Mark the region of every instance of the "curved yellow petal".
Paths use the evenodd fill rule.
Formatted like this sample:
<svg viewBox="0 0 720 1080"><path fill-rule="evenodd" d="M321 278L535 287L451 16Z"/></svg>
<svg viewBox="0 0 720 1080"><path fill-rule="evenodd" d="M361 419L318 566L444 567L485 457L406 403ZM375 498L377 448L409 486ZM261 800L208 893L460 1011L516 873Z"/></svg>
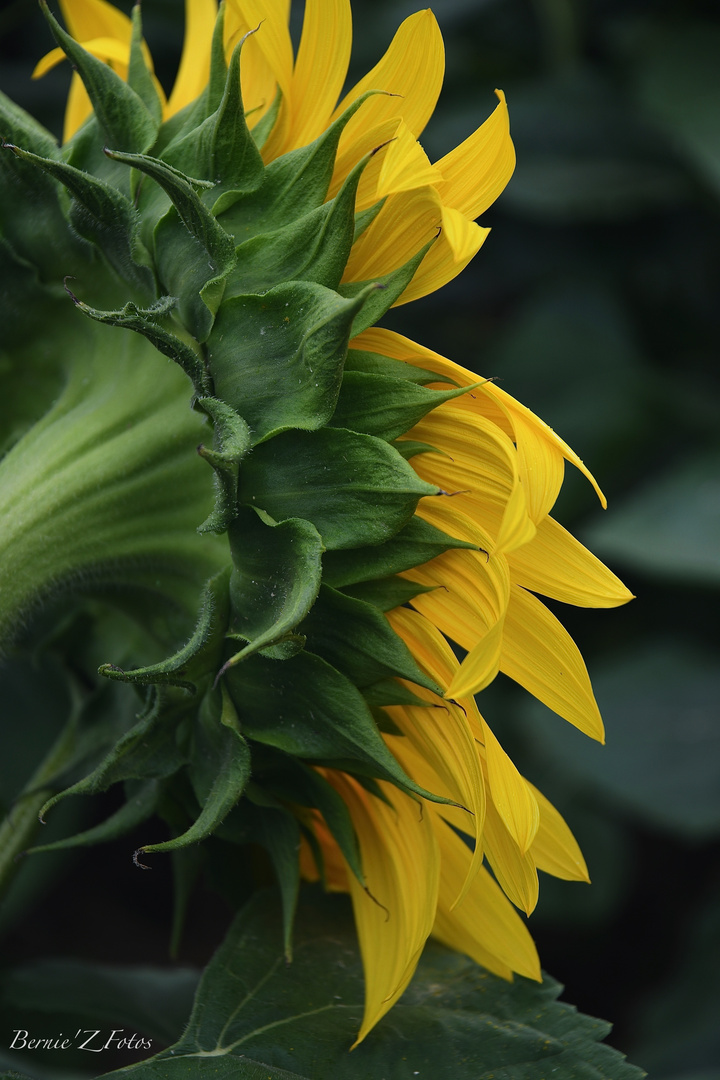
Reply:
<svg viewBox="0 0 720 1080"><path fill-rule="evenodd" d="M217 15L217 0L185 0L185 30L183 48L177 75L167 105L166 116L172 116L198 97L207 84L210 70L210 51L214 27Z"/></svg>
<svg viewBox="0 0 720 1080"><path fill-rule="evenodd" d="M343 275L343 282L358 282L376 279L401 267L429 241L436 237L442 220L442 208L436 192L430 185L389 196L374 220L354 244Z"/></svg>
<svg viewBox="0 0 720 1080"><path fill-rule="evenodd" d="M66 106L63 129L63 141L67 142L93 113L93 107L82 81L77 72L73 72Z"/></svg>
<svg viewBox="0 0 720 1080"><path fill-rule="evenodd" d="M402 994L414 972L424 944L433 927L439 884L439 853L430 815L421 812L418 804L389 784L379 783L392 805L368 793L355 781L345 774L328 770L325 776L341 795L347 806L357 834L368 891L362 888L351 873L348 877L365 976L365 1011L356 1046Z"/></svg>
<svg viewBox="0 0 720 1080"><path fill-rule="evenodd" d="M531 849L538 869L565 880L574 880L590 883L587 865L577 842L562 816L543 794L531 784L529 784L535 795L540 809L540 825Z"/></svg>
<svg viewBox="0 0 720 1080"><path fill-rule="evenodd" d="M65 24L72 37L81 42L100 37L110 37L129 45L132 33L132 23L130 18L106 0L60 0L60 7Z"/></svg>
<svg viewBox="0 0 720 1080"><path fill-rule="evenodd" d="M443 175L443 180L438 186L438 192L444 204L454 208L470 219L478 218L497 198L505 187L513 173L515 165L515 153L509 130L508 112L504 94L496 89L499 102L491 116L471 136L435 164Z"/></svg>
<svg viewBox="0 0 720 1080"><path fill-rule="evenodd" d="M288 28L289 0L227 0L224 34L226 52L230 53L243 35L256 30L243 44L241 71L241 88L244 107L248 117L248 124L252 129L273 104L279 87L282 92L282 103L279 117L269 138L263 149L263 157L266 162L282 153L291 122L289 94L293 68L293 50Z"/></svg>
<svg viewBox="0 0 720 1080"><path fill-rule="evenodd" d="M448 825L443 831L438 831L442 870L433 935L449 947L469 956L478 963L506 978L512 978L512 971L541 982L539 958L533 941L524 923L487 870L481 868L464 900L453 908L452 902L457 893L458 884L463 880L471 852ZM428 812L434 815L437 811L433 808Z"/></svg>
<svg viewBox="0 0 720 1080"><path fill-rule="evenodd" d="M433 112L440 92L444 75L444 48L438 24L432 12L427 9L413 14L401 24L383 58L344 97L333 114L334 120L354 101L368 90L385 90L387 94L377 95L365 102L349 123L343 136L343 143L352 144L361 132L392 118L402 118L417 139Z"/></svg>
<svg viewBox="0 0 720 1080"><path fill-rule="evenodd" d="M500 659L500 670L521 685L551 709L592 738L604 743L604 729L585 664L575 643L553 614L534 595L513 584L505 617L502 655Z"/></svg>
<svg viewBox="0 0 720 1080"><path fill-rule="evenodd" d="M410 283L393 306L399 306L420 298L441 288L459 274L477 253L489 234L489 230L465 219L459 212L447 207L442 207L441 216L441 231L437 241L427 253Z"/></svg>
<svg viewBox="0 0 720 1080"><path fill-rule="evenodd" d="M484 831L484 847L488 862L498 883L510 901L529 916L537 905L539 890L538 876L534 860L534 846L524 853L521 852L516 842L505 826L492 800L488 800Z"/></svg>
<svg viewBox="0 0 720 1080"><path fill-rule="evenodd" d="M539 825L539 811L536 799L530 788L500 744L483 717L480 718L483 730L488 781L491 797L499 815L511 836L516 840L521 853L527 852L534 839Z"/></svg>
<svg viewBox="0 0 720 1080"><path fill-rule="evenodd" d="M527 782L537 801L540 812L540 822L537 833L530 850L538 868L559 878L570 880L590 881L586 864L576 840L561 815L543 794L531 784Z"/></svg>
<svg viewBox="0 0 720 1080"><path fill-rule="evenodd" d="M306 0L302 34L291 82L292 116L291 147L303 146L318 137L327 127L346 78L352 43L352 20L350 0Z"/></svg>
<svg viewBox="0 0 720 1080"><path fill-rule="evenodd" d="M622 605L634 597L613 573L585 547L552 518L548 516L538 525L536 534L531 543L508 554L512 580L525 588L551 598L578 606L608 608Z"/></svg>

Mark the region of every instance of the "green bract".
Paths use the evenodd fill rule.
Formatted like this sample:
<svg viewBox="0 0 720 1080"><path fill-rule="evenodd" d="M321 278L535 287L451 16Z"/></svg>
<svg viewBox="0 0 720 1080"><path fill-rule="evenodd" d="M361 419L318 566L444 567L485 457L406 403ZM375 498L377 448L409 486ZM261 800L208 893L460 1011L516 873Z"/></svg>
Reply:
<svg viewBox="0 0 720 1080"><path fill-rule="evenodd" d="M93 843L134 827L157 810L171 823L173 839L144 845L142 852L175 850L214 833L243 844L249 837L266 847L282 885L287 950L299 878L297 852L302 826L294 807L318 808L358 880L364 881L355 836L343 799L305 761L342 768L376 791L375 778L391 781L406 792L437 798L412 782L387 748L377 726L391 727L382 705L422 703L398 678L439 693L381 613L424 590L395 575L462 543L413 516L419 499L440 491L419 479L393 442L430 410L464 390L433 391L422 386L438 375L348 347L351 337L381 317L407 285L427 248L381 282L340 285L354 238L379 208L356 216L354 194L370 155L353 170L333 200L326 201L340 135L366 94L313 143L265 165L244 117L239 90L240 45L227 67L218 46L203 96L165 124L142 54L137 12L128 83L74 42L46 12L55 38L81 73L95 114L62 150L25 114L2 98L4 200L0 206L5 267L3 327L15 363L3 419L7 453L0 466L3 519L0 628L9 643L36 607L55 595L104 595L120 588L125 608L147 632L151 607L159 601L178 608L180 623L200 611L195 631L182 648L158 631L169 658L127 670L125 653L100 666L101 676L134 684L143 701L139 718L103 727L45 782L44 813L67 794L90 794L124 780L128 803L105 823L60 844Z"/></svg>

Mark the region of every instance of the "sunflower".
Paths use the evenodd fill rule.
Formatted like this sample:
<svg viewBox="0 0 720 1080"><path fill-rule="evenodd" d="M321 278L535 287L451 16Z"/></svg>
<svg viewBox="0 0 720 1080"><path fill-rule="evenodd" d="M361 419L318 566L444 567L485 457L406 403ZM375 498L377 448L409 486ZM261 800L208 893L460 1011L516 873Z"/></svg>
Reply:
<svg viewBox="0 0 720 1080"><path fill-rule="evenodd" d="M214 429L214 445L200 450L216 472L216 505L204 529L228 534L232 566L209 585L197 633L167 664L128 673L107 664L103 674L156 686L131 748L163 718L195 724L190 748L223 745L222 781L189 767L197 818L183 834L142 851L168 850L210 834L260 839L283 827L267 845L281 880L290 925L298 875L351 895L367 981L360 1042L404 992L430 934L501 976L540 979L539 960L523 919L538 902L538 869L565 879L588 880L584 859L562 816L515 767L473 698L502 672L590 737L603 741L603 728L585 665L573 640L537 595L581 606L613 607L631 598L617 578L550 516L569 461L601 492L580 459L551 429L494 383L376 323L392 305L409 303L445 285L474 257L490 232L475 222L505 188L515 163L503 93L488 119L456 149L432 164L418 141L440 94L444 65L441 33L429 9L405 19L378 64L344 95L352 39L350 0L307 0L297 56L288 31L289 0L229 0L218 15L215 0L187 0L185 42L175 87L166 99L138 25L104 0L60 0L70 37L52 22L59 46L37 65L38 76L68 54L75 67L65 120L65 166L43 164L86 207L113 183L122 195L134 275L151 268L153 294L111 312L72 297L90 319L135 331L179 363L194 382L194 402ZM94 185L67 169L94 168L101 143L110 146ZM202 706L179 704L174 684L198 690ZM72 790L95 790L112 772L106 765ZM300 854L279 858L280 835ZM115 260L114 273L129 280L127 266ZM118 748L108 758L118 779Z"/></svg>

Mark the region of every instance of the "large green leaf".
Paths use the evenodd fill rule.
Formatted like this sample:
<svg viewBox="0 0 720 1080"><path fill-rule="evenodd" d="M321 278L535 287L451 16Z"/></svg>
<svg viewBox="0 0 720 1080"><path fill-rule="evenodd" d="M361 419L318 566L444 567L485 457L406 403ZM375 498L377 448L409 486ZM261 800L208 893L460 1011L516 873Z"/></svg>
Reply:
<svg viewBox="0 0 720 1080"><path fill-rule="evenodd" d="M117 1080L170 1080L210 1076L219 1080L376 1080L405 1080L415 1076L446 1080L639 1080L644 1074L601 1041L610 1029L606 1023L586 1017L556 1000L561 987L548 977L541 986L520 978L511 984L484 971L471 961L436 945L428 945L415 977L402 999L355 1050L349 1052L362 1020L363 977L348 905L344 898L328 898L315 891L302 907L296 927L294 962L285 964L278 908L261 894L240 915L201 981L189 1027L180 1041L148 1062L111 1074Z"/></svg>

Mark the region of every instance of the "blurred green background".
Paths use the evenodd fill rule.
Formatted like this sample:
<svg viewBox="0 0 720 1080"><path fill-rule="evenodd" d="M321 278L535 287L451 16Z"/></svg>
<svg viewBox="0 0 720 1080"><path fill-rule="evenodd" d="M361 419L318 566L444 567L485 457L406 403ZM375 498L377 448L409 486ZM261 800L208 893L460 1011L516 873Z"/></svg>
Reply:
<svg viewBox="0 0 720 1080"><path fill-rule="evenodd" d="M562 810L582 844L593 880L592 888L545 879L531 925L546 969L566 984L566 1000L616 1024L611 1042L659 1080L720 1080L720 692L718 592L720 585L720 302L720 6L713 0L442 0L434 6L446 42L447 72L443 97L422 141L432 161L466 137L493 110L495 86L506 91L519 164L508 189L482 220L493 231L474 262L457 281L420 303L393 311L385 323L500 383L555 428L590 466L610 500L602 512L588 484L570 468L556 515L623 578L638 599L616 612L557 609L586 658L607 727L607 747L599 748L500 677L480 698L480 706L521 768ZM166 963L171 870L158 859L153 874L139 875L130 864L128 840L71 861L48 857L5 918L8 960L71 954L88 959ZM34 62L52 43L31 0L14 0L0 13L1 87L59 134L68 71L59 69L39 83L28 79ZM413 4L398 0L356 0L352 77L372 67ZM146 34L163 82L170 86L181 37L178 0L144 0ZM183 962L203 964L222 935L229 914L209 892L196 900ZM12 735L6 733L0 772L0 796L8 803L22 768L14 763ZM16 685L14 713L29 721Z"/></svg>

